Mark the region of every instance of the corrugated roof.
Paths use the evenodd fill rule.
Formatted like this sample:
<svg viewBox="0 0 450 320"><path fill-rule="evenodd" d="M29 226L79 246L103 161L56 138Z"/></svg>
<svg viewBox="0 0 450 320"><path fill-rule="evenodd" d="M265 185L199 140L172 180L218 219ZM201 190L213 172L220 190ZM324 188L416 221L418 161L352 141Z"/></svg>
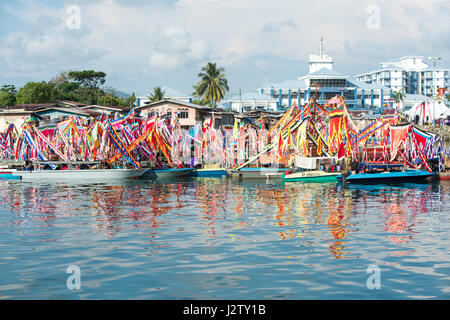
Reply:
<svg viewBox="0 0 450 320"><path fill-rule="evenodd" d="M213 108L209 107L186 102L178 100L163 99L163 100L156 102L137 107L135 109L137 110L154 107L163 104L168 103L181 105L183 106L195 108L201 110L213 110Z"/></svg>

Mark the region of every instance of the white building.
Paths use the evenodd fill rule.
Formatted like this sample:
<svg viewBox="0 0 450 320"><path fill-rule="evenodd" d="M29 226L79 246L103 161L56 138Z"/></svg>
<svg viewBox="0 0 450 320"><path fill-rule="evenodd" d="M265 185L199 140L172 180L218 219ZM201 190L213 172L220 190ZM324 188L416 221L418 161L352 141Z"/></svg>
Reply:
<svg viewBox="0 0 450 320"><path fill-rule="evenodd" d="M266 94L277 100L280 107L291 107L295 102L297 106L306 104L310 98L316 95L316 101L321 104L325 103L329 99L337 95L344 96L346 103L351 109L372 107L375 108L381 108L388 104L392 98L392 90L380 83L375 83L371 84L360 81L351 76L333 71L333 58L324 54L323 43L323 37L321 37L319 55L309 55L309 73L294 80L289 80L274 84L270 84L264 88L259 88L258 92L262 94Z"/></svg>
<svg viewBox="0 0 450 320"><path fill-rule="evenodd" d="M273 98L268 95L264 94L251 92L248 92L241 95L235 96L227 100L225 103L230 109L236 112L246 112L254 110L277 111L279 108L277 99Z"/></svg>
<svg viewBox="0 0 450 320"><path fill-rule="evenodd" d="M181 92L168 86L162 86L161 89L164 93L164 99L167 100L179 101L188 103L192 103L192 97ZM150 91L147 96L138 96L136 99L136 105L137 107L141 107L145 105L150 103L150 101L148 97L150 96Z"/></svg>
<svg viewBox="0 0 450 320"><path fill-rule="evenodd" d="M371 84L379 84L390 88L394 91L400 91L404 93L424 95L430 97L436 95L436 88L449 88L449 69L437 68L436 63L439 58L431 57L426 59L422 56L405 56L398 60L380 63L380 68L355 76L359 80ZM430 63L426 63L425 60Z"/></svg>

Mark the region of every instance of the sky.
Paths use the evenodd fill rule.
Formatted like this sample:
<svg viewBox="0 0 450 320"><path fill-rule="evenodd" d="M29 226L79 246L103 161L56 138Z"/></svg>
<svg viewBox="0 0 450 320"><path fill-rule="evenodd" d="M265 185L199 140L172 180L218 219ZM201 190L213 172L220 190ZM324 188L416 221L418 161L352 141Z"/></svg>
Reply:
<svg viewBox="0 0 450 320"><path fill-rule="evenodd" d="M105 85L130 94L146 95L156 86L168 86L188 94L193 92L192 86L198 82L198 74L206 63L211 61L224 68L230 87L229 96L255 90L273 83L295 79L307 73L309 54L318 54L320 34L323 32L325 53L334 57L334 71L351 75L373 70L382 62L410 55L442 57L437 66L450 68L450 0L369 1L255 0L72 0L0 0L0 84L14 84L19 87L30 81L48 81L63 71L91 69L108 73Z"/></svg>

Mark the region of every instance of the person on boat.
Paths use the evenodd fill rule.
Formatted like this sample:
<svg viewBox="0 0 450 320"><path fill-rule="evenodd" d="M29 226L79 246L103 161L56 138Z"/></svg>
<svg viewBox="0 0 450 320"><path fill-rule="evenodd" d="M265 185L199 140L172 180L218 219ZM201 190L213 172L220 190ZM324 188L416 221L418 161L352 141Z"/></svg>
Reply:
<svg viewBox="0 0 450 320"><path fill-rule="evenodd" d="M34 167L32 163L28 160L27 159L25 163L26 165L25 170L28 171L33 171L34 169Z"/></svg>

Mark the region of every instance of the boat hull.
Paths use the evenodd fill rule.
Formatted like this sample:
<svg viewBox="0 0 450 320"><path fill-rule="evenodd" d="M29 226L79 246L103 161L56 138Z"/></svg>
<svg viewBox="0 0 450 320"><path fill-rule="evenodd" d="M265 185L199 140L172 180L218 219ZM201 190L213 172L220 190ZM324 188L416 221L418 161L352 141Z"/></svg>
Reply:
<svg viewBox="0 0 450 320"><path fill-rule="evenodd" d="M13 172L13 175L19 179L26 182L37 182L60 181L73 181L94 182L114 180L133 179L139 177L147 171L147 169L138 170L132 169L96 169L94 170L48 170L26 171L19 171Z"/></svg>
<svg viewBox="0 0 450 320"><path fill-rule="evenodd" d="M215 177L219 178L228 175L227 171L223 169L194 169L190 174L190 176L195 177Z"/></svg>
<svg viewBox="0 0 450 320"><path fill-rule="evenodd" d="M345 182L349 184L386 184L409 183L422 183L426 182L428 178L432 177L433 174L426 171L419 170L415 171L395 172L369 173L361 173L353 174L345 178ZM342 176L337 178L342 182Z"/></svg>
<svg viewBox="0 0 450 320"><path fill-rule="evenodd" d="M0 170L0 180L19 180L20 178L20 176L17 176L12 173L17 171L15 170Z"/></svg>
<svg viewBox="0 0 450 320"><path fill-rule="evenodd" d="M286 169L274 168L245 168L238 170L231 170L230 173L232 178L245 179L282 179L285 173Z"/></svg>
<svg viewBox="0 0 450 320"><path fill-rule="evenodd" d="M328 182L338 182L337 177L340 173L332 173L321 171L306 171L302 172L298 172L290 174L284 176L284 180L287 182L317 182L321 183Z"/></svg>
<svg viewBox="0 0 450 320"><path fill-rule="evenodd" d="M438 178L440 180L450 180L450 171L445 171L447 172L440 172Z"/></svg>
<svg viewBox="0 0 450 320"><path fill-rule="evenodd" d="M193 170L192 168L184 168L180 169L163 169L149 170L143 174L140 178L143 179L151 180L158 179L169 179L188 176Z"/></svg>

